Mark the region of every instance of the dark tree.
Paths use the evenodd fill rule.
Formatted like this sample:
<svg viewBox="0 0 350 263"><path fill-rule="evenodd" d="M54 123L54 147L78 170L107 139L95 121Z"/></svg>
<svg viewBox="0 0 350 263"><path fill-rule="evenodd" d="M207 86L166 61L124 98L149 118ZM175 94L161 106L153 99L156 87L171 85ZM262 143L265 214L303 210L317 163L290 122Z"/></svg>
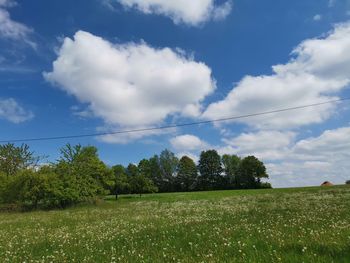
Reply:
<svg viewBox="0 0 350 263"><path fill-rule="evenodd" d="M154 155L153 157L149 159L148 166L149 164L149 170L148 175L147 174L147 173L144 175L148 176L149 176L161 193L163 190L163 181L162 172L160 166L159 156L158 155Z"/></svg>
<svg viewBox="0 0 350 263"><path fill-rule="evenodd" d="M219 154L218 154L216 150L207 150L209 151L204 151L201 153L199 162L198 169L200 173L199 182L199 186L200 190L208 190L219 189L222 184L223 179L222 174L221 158Z"/></svg>
<svg viewBox="0 0 350 263"><path fill-rule="evenodd" d="M112 170L114 174L115 178L115 184L114 193L115 195L122 194L126 194L130 193L131 189L130 188L129 178L126 171L125 167L121 165L116 165L112 167Z"/></svg>
<svg viewBox="0 0 350 263"><path fill-rule="evenodd" d="M245 188L260 188L261 186L261 179L264 178L268 178L268 174L266 172L266 168L262 162L255 157L253 156L248 156L241 161L238 172L239 178L240 187Z"/></svg>
<svg viewBox="0 0 350 263"><path fill-rule="evenodd" d="M192 159L186 156L183 156L180 160L179 162L177 175L175 181L176 192L177 191L190 191L195 189L198 175L198 173L196 165Z"/></svg>
<svg viewBox="0 0 350 263"><path fill-rule="evenodd" d="M139 174L139 171L138 166L137 166L134 164L129 164L127 168L126 167L126 172L129 177L135 176Z"/></svg>
<svg viewBox="0 0 350 263"><path fill-rule="evenodd" d="M235 155L230 155L226 154L222 156L222 163L224 168L225 180L225 189L233 189L238 187L238 177L237 175L239 166L241 161L240 157L239 157Z"/></svg>
<svg viewBox="0 0 350 263"><path fill-rule="evenodd" d="M164 150L160 155L159 160L159 165L162 177L161 189L159 189L163 192L167 192L174 191L173 187L174 185L174 181L176 173L179 160L178 159L175 155L175 154L168 150Z"/></svg>
<svg viewBox="0 0 350 263"><path fill-rule="evenodd" d="M132 176L130 179L130 185L132 192L132 193L141 195L145 193L150 193L157 192L158 190L151 180L142 174L137 174L136 176Z"/></svg>

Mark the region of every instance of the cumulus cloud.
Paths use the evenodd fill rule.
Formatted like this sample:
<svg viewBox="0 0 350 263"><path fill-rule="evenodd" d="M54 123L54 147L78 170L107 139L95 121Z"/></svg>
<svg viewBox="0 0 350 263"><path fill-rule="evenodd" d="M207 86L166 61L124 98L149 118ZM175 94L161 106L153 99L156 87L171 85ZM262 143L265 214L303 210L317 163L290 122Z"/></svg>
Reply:
<svg viewBox="0 0 350 263"><path fill-rule="evenodd" d="M286 64L272 66L274 74L270 75L254 76L246 76L233 88L226 98L221 101L211 103L203 114L203 118L213 119L231 116L267 111L277 109L321 102L336 99L339 92L348 86L350 82L350 54L348 51L350 48L350 23L336 25L334 30L325 37L307 40L301 43L293 52L293 58ZM264 118L260 117L256 118L242 119L238 121L247 124L252 127L263 129L274 129L293 128L316 123L321 123L331 116L336 108L336 105L329 104L316 108L312 108L269 115Z"/></svg>
<svg viewBox="0 0 350 263"><path fill-rule="evenodd" d="M284 133L276 131L261 131L253 133L244 133L231 139L225 139L226 146L217 148L220 154L236 154L241 156L254 155L263 160L267 167L272 182L274 187L284 187L314 185L318 185L327 180L340 184L345 182L348 178L348 171L350 168L349 157L350 159L350 127L344 127L336 129L324 131L321 135L300 140L296 140L296 134L290 132Z"/></svg>
<svg viewBox="0 0 350 263"><path fill-rule="evenodd" d="M188 152L189 151L203 150L209 146L208 143L207 143L203 141L198 137L193 135L187 134L183 135L177 136L170 140L171 145L177 150L184 151Z"/></svg>
<svg viewBox="0 0 350 263"><path fill-rule="evenodd" d="M224 154L235 154L241 156L255 155L259 158L266 160L279 160L284 158L286 153L294 140L296 135L294 132L267 131L266 131L258 131L260 132L243 133L236 137L228 139L227 138L223 139L225 146L218 149L219 153Z"/></svg>
<svg viewBox="0 0 350 263"><path fill-rule="evenodd" d="M5 99L1 99L0 97L0 119L4 119L6 120L17 124L23 122L27 121L33 118L34 114L30 111L25 110L15 99L11 98Z"/></svg>
<svg viewBox="0 0 350 263"><path fill-rule="evenodd" d="M7 39L14 40L21 40L32 46L34 49L35 45L36 44L29 39L29 35L33 30L24 24L12 20L10 14L6 9L12 7L16 5L16 2L8 0L0 0L0 37Z"/></svg>
<svg viewBox="0 0 350 263"><path fill-rule="evenodd" d="M181 52L167 48L154 48L144 43L131 43L114 45L106 40L83 31L75 33L74 39L65 38L57 59L53 64L53 71L49 73L44 73L45 79L57 85L63 90L74 96L81 102L89 105L89 109L94 115L103 119L108 127L127 128L143 127L162 123L167 117L176 116L196 117L201 111L201 104L204 98L215 90L215 82L211 75L211 69L203 63L195 61Z"/></svg>
<svg viewBox="0 0 350 263"><path fill-rule="evenodd" d="M272 182L278 187L313 185L319 185L326 180L336 184L342 184L347 180L349 180L349 174L350 164L349 160L350 156L349 150L350 144L350 127L344 127L339 129L327 130L318 137L314 137L299 141L291 149L289 156L282 163L268 163L267 166L270 172Z"/></svg>
<svg viewBox="0 0 350 263"><path fill-rule="evenodd" d="M325 131L318 136L301 139L297 139L298 135L294 132L268 131L262 131L243 133L237 136L230 138L226 138L222 140L222 145L213 146L208 144L198 137L191 135L185 135L172 138L171 143L179 157L186 155L197 161L201 150L216 149L220 155L227 154L234 154L243 157L253 155L264 161L273 187L313 186L318 185L327 180L337 184L342 184L349 179L350 161L350 127L341 127L341 128Z"/></svg>
<svg viewBox="0 0 350 263"><path fill-rule="evenodd" d="M220 5L215 4L215 0L166 0L168 1L160 0L107 0L110 7L112 2L118 2L126 8L133 8L143 13L148 14L154 14L166 16L171 18L175 24L183 23L189 25L196 26L210 20L221 20L227 17L231 11L232 7L232 2L228 1Z"/></svg>

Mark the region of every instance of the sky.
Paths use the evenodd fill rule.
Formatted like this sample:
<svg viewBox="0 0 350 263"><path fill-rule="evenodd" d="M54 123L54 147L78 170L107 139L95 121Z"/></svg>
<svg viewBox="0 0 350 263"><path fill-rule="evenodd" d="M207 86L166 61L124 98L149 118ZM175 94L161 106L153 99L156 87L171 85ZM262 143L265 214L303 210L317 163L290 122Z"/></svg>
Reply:
<svg viewBox="0 0 350 263"><path fill-rule="evenodd" d="M19 139L89 134L204 121L318 103L350 97L350 0L309 0L305 1L243 0L36 0L30 1L0 0L0 141ZM60 140L28 142L37 155L47 156L46 161L55 161L59 155L59 149L67 143L98 146L100 158L109 165L135 163L159 153L166 148L180 156L187 155L197 161L202 150L215 149L221 154L254 155L264 161L273 187L286 187L320 185L325 179L340 185L350 178L350 109L349 100L320 106L217 123L147 132Z"/></svg>

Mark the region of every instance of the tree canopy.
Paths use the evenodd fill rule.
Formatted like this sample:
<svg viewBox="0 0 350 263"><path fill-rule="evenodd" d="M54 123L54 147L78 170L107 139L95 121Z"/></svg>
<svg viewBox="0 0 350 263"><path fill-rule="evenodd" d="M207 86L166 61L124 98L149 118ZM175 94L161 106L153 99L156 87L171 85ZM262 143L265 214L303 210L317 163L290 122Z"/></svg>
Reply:
<svg viewBox="0 0 350 263"><path fill-rule="evenodd" d="M27 145L16 146L12 144L0 145L0 203L15 204L26 209L49 208L62 208L82 202L90 202L109 194L141 194L156 192L194 191L207 190L250 188L262 188L271 187L271 185L262 181L268 178L264 164L254 156L249 156L242 159L235 155L225 155L221 156L214 150L203 151L200 156L198 166L189 156L182 156L179 160L173 152L166 150L148 159L143 159L137 164L130 164L126 166L119 164L109 167L100 159L97 148L93 146L72 145L68 144L60 149L60 156L56 162L46 165L38 165L40 158L36 157Z"/></svg>

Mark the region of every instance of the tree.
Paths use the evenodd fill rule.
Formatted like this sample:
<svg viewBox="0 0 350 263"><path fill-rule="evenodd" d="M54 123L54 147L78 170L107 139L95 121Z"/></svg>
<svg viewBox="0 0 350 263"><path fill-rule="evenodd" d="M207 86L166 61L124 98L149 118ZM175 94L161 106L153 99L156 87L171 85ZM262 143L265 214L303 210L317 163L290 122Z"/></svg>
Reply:
<svg viewBox="0 0 350 263"><path fill-rule="evenodd" d="M176 191L190 191L195 189L198 173L196 165L192 159L187 156L183 156L180 160L179 162L177 175L175 179L176 185Z"/></svg>
<svg viewBox="0 0 350 263"><path fill-rule="evenodd" d="M166 150L162 151L159 158L159 165L162 176L161 191L162 192L169 192L174 191L174 181L179 161L177 157L176 157L174 153L166 149Z"/></svg>
<svg viewBox="0 0 350 263"><path fill-rule="evenodd" d="M235 155L230 155L226 154L222 156L222 162L224 169L225 177L225 181L226 187L224 188L230 189L237 188L238 186L238 178L237 174L239 166L241 161L240 157L239 157Z"/></svg>
<svg viewBox="0 0 350 263"><path fill-rule="evenodd" d="M348 185L350 185L350 180L347 180L346 183Z"/></svg>
<svg viewBox="0 0 350 263"><path fill-rule="evenodd" d="M158 190L151 180L142 174L138 174L136 175L131 177L130 180L130 185L132 193L141 195L145 193L150 193L157 192Z"/></svg>
<svg viewBox="0 0 350 263"><path fill-rule="evenodd" d="M246 188L257 188L261 187L261 179L264 178L268 178L268 174L266 172L266 168L264 164L254 156L248 156L243 159L240 164L238 171L239 179L239 183L241 187Z"/></svg>
<svg viewBox="0 0 350 263"><path fill-rule="evenodd" d="M218 189L222 183L222 172L223 170L221 164L221 160L220 156L217 152L216 150L207 150L209 151L204 151L201 153L199 162L198 169L200 173L199 184L199 188L202 190L209 190Z"/></svg>
<svg viewBox="0 0 350 263"><path fill-rule="evenodd" d="M52 173L48 174L43 174L39 172L35 172L30 170L24 170L10 179L3 192L3 199L5 203L17 204L26 209L35 209L39 208L43 209L56 208L63 208L67 202L67 196L64 195L64 189L63 182L58 178L57 174Z"/></svg>
<svg viewBox="0 0 350 263"><path fill-rule="evenodd" d="M140 172L152 180L152 181L159 190L161 192L163 192L164 188L164 183L161 169L160 164L159 156L158 155L154 155L153 157L149 159L147 163L143 161L140 167Z"/></svg>
<svg viewBox="0 0 350 263"><path fill-rule="evenodd" d="M138 166L137 166L134 164L129 164L127 168L126 167L126 172L129 177L135 176L139 174L139 171Z"/></svg>
<svg viewBox="0 0 350 263"><path fill-rule="evenodd" d="M23 144L17 147L13 144L9 143L4 145L0 145L0 169L7 177L12 176L16 174L21 170L27 169L31 167L33 168L37 165L40 160L40 157L36 157L33 152L31 152L27 144Z"/></svg>
<svg viewBox="0 0 350 263"><path fill-rule="evenodd" d="M112 167L113 172L115 176L115 186L114 193L117 194L127 194L131 192L129 178L126 171L125 167L121 165L117 165Z"/></svg>
<svg viewBox="0 0 350 263"><path fill-rule="evenodd" d="M113 171L106 166L98 157L97 149L92 146L83 147L79 145L72 146L68 144L61 149L61 156L56 167L55 171L61 178L64 182L68 192L71 191L71 195L78 196L79 201L83 201L97 196L106 194L113 190L115 182Z"/></svg>

